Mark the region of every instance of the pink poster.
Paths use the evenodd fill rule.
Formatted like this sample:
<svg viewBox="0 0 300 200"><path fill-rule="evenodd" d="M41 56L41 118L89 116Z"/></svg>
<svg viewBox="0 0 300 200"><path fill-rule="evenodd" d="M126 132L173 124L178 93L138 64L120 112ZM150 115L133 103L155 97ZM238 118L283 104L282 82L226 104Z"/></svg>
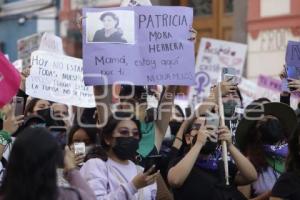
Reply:
<svg viewBox="0 0 300 200"><path fill-rule="evenodd" d="M20 84L21 78L19 73L11 63L6 59L4 55L0 52L0 108L2 107L9 102L10 102L13 97L17 94Z"/></svg>

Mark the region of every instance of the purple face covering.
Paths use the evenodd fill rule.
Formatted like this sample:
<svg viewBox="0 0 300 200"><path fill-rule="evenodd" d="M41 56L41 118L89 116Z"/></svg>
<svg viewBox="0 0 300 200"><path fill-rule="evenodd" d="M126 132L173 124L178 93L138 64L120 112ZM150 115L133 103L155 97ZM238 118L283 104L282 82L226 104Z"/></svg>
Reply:
<svg viewBox="0 0 300 200"><path fill-rule="evenodd" d="M204 159L198 158L198 160L196 162L196 166L202 169L208 170L215 171L218 169L218 161L219 161L221 156L221 152L220 149L217 149L213 155L210 155L208 159Z"/></svg>
<svg viewBox="0 0 300 200"><path fill-rule="evenodd" d="M278 156L284 158L286 158L288 154L288 144L286 143L287 144L275 145L264 145L264 148L267 154L271 156Z"/></svg>

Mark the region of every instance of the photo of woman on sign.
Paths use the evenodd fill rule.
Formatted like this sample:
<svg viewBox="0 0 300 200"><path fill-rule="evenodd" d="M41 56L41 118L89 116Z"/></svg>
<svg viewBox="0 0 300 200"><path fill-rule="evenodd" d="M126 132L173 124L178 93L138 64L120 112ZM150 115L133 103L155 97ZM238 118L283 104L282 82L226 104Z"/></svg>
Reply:
<svg viewBox="0 0 300 200"><path fill-rule="evenodd" d="M112 42L123 43L127 43L127 39L126 41L123 37L123 32L121 28L119 28L119 19L117 15L115 13L111 12L104 12L100 17L100 19L103 24L103 28L97 31L96 32L93 38L93 42Z"/></svg>

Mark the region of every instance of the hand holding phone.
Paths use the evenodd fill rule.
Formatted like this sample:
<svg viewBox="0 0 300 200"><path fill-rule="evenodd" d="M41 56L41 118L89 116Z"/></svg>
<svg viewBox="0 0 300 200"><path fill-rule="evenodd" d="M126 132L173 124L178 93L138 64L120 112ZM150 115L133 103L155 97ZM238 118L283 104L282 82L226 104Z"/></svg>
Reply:
<svg viewBox="0 0 300 200"><path fill-rule="evenodd" d="M155 170L152 170L150 174L154 174L155 173L159 170L160 166L160 162L161 162L162 155L152 155L148 156L145 160L145 165L144 172L148 171L151 167L155 166L154 169Z"/></svg>
<svg viewBox="0 0 300 200"><path fill-rule="evenodd" d="M15 96L14 98L13 96L13 100L12 102L15 116L23 115L24 102L24 98L22 97Z"/></svg>

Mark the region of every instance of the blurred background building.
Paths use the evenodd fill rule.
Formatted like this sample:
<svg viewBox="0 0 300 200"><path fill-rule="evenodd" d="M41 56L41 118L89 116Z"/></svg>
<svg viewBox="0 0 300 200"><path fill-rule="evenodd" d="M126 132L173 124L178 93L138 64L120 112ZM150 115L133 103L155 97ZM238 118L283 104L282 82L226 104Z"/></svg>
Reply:
<svg viewBox="0 0 300 200"><path fill-rule="evenodd" d="M254 79L260 74L264 74L277 77L285 62L285 53L288 40L300 41L300 0L248 0L247 38L248 48L248 61L246 71L247 78Z"/></svg>
<svg viewBox="0 0 300 200"><path fill-rule="evenodd" d="M46 31L55 33L59 35L59 23L58 19L59 5L59 0L0 0L0 50L5 53L9 55L10 59L13 61L17 59L17 40L21 38L38 32L42 32Z"/></svg>

